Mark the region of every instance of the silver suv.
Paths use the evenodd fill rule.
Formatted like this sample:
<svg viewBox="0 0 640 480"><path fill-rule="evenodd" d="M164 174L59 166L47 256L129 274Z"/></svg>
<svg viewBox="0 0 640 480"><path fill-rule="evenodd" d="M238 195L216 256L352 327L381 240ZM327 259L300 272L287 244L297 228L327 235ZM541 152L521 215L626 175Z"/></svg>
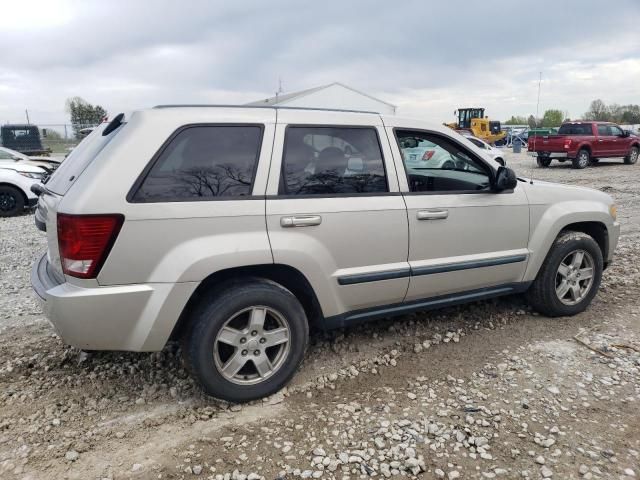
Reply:
<svg viewBox="0 0 640 480"><path fill-rule="evenodd" d="M525 291L535 309L548 316L574 315L587 307L598 290L603 269L611 261L620 231L611 197L595 190L517 179L513 171L494 162L463 137L444 127L409 119L364 112L264 107L164 106L119 116L89 135L42 187L35 224L48 235L48 252L33 265L32 284L62 340L85 350L158 351L171 339L181 339L186 362L206 393L239 403L274 393L288 382L303 359L311 323L327 328ZM437 163L411 161L407 154L426 142L437 146L450 157Z"/></svg>

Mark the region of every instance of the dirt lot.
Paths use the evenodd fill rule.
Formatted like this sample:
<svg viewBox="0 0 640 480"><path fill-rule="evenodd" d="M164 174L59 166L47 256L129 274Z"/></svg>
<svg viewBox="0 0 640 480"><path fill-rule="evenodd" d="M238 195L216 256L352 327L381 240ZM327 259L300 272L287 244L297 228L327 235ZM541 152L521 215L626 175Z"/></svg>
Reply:
<svg viewBox="0 0 640 480"><path fill-rule="evenodd" d="M31 262L44 248L44 237L35 229L31 215L0 220L0 479L207 478L218 480L249 480L302 477L347 479L396 476L431 478L496 478L611 479L640 477L640 301L640 165L628 166L616 160L578 171L556 162L548 169L533 169L529 157L508 154L508 162L520 175L600 189L615 197L624 229L615 263L605 273L602 289L589 310L577 317L552 320L532 313L522 298L514 297L389 320L329 334L315 332L303 367L287 390L265 401L238 407L202 397L184 371L176 345L154 354L104 353L87 356L63 345L45 319L28 286Z"/></svg>

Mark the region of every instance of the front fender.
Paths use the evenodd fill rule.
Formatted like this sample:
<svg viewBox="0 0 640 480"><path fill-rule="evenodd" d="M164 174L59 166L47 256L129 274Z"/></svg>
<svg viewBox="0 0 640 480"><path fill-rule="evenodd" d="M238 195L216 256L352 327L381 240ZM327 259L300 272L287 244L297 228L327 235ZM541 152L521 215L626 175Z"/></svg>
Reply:
<svg viewBox="0 0 640 480"><path fill-rule="evenodd" d="M596 222L602 224L606 230L609 240L609 251L605 261L610 260L616 245L619 226L610 215L607 205L599 201L583 200L569 200L547 205L531 205L530 228L531 234L529 244L530 258L523 281L530 281L534 280L552 245L562 230L573 224L584 222Z"/></svg>

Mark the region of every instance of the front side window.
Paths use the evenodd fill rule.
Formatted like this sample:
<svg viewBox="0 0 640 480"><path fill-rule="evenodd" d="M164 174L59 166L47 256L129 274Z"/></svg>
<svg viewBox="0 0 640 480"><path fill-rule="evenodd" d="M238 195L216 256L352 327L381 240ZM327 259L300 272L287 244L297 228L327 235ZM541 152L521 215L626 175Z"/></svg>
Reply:
<svg viewBox="0 0 640 480"><path fill-rule="evenodd" d="M262 139L262 128L258 126L188 126L177 133L159 155L134 196L134 202L190 201L228 197L250 196Z"/></svg>
<svg viewBox="0 0 640 480"><path fill-rule="evenodd" d="M622 129L617 126L613 125L610 125L609 127L610 135L615 136L619 136L623 134L623 133Z"/></svg>
<svg viewBox="0 0 640 480"><path fill-rule="evenodd" d="M398 130L396 135L407 175L409 186L411 192L440 192L463 191L475 191L490 190L490 179L487 167L470 153L452 141L441 136L422 132Z"/></svg>
<svg viewBox="0 0 640 480"><path fill-rule="evenodd" d="M388 192L388 188L379 140L375 128L331 127L287 127L279 195L342 195Z"/></svg>

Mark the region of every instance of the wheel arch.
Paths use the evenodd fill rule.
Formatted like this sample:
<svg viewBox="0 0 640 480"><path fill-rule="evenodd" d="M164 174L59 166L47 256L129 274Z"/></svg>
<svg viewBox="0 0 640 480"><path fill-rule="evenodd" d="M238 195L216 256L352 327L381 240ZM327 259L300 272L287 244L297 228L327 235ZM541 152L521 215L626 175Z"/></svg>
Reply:
<svg viewBox="0 0 640 480"><path fill-rule="evenodd" d="M532 281L536 278L543 263L558 236L567 231L577 231L582 232L593 237L602 252L605 265L609 257L610 241L610 226L611 218L608 212L601 211L598 204L589 203L593 205L590 209L580 201L576 202L568 202L567 208L575 211L570 215L562 215L563 206L561 202L548 209L535 227L530 238L529 246L531 257L523 278L524 281Z"/></svg>
<svg viewBox="0 0 640 480"><path fill-rule="evenodd" d="M305 275L298 270L288 265L282 264L262 264L229 268L214 272L204 279L190 296L171 333L169 339L174 340L180 338L188 327L190 320L190 314L200 301L214 289L223 285L227 285L247 279L266 279L275 282L291 291L300 302L306 314L310 325L318 323L324 318L315 292Z"/></svg>
<svg viewBox="0 0 640 480"><path fill-rule="evenodd" d="M569 231L582 232L592 237L596 242L600 248L604 262L608 258L609 248L609 238L607 226L604 223L596 221L586 221L584 222L577 222L566 225L558 234L556 238L564 232Z"/></svg>

